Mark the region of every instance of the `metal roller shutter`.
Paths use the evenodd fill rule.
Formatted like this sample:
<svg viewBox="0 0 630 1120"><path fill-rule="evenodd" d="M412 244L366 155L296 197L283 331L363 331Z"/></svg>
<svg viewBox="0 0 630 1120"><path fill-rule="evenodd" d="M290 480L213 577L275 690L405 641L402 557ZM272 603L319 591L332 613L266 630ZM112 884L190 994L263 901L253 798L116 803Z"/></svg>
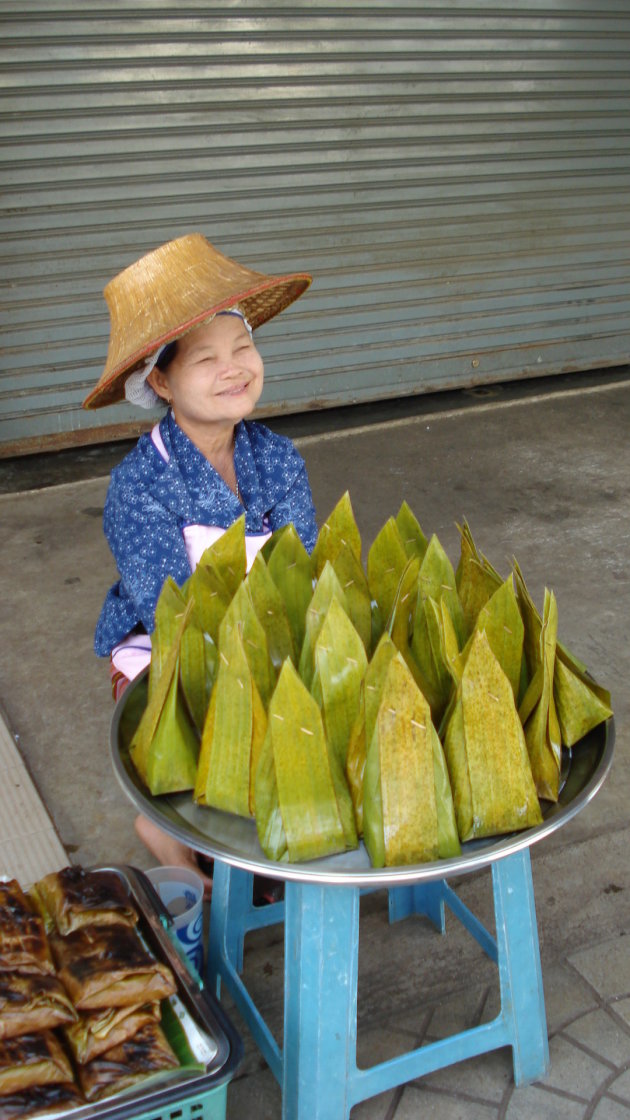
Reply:
<svg viewBox="0 0 630 1120"><path fill-rule="evenodd" d="M86 414L79 403L102 369L109 325L101 288L111 276L144 252L187 231L200 230L227 253L262 271L309 270L315 274L314 287L291 309L258 333L268 372L263 412L294 411L450 387L624 363L630 359L630 8L626 0L530 0L509 6L470 0L279 4L261 0L215 5L203 1L113 0L107 7L92 0L4 0L0 7L2 45L2 207L0 215L4 333L0 396L0 455L128 435L138 427L138 412L126 405Z"/></svg>

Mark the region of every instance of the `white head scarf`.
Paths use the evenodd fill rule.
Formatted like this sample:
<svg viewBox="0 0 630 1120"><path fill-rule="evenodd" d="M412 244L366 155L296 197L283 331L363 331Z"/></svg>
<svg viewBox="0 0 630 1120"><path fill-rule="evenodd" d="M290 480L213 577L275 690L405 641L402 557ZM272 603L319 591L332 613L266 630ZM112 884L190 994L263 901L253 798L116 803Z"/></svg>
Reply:
<svg viewBox="0 0 630 1120"><path fill-rule="evenodd" d="M146 380L158 361L160 356L170 343L167 343L146 359L144 365L129 375L125 382L125 399L130 403L146 409L155 408L161 401L161 399ZM209 317L205 322L210 322L219 315L235 315L241 318L251 337L253 333L252 328L245 316L237 307L225 311L221 311Z"/></svg>

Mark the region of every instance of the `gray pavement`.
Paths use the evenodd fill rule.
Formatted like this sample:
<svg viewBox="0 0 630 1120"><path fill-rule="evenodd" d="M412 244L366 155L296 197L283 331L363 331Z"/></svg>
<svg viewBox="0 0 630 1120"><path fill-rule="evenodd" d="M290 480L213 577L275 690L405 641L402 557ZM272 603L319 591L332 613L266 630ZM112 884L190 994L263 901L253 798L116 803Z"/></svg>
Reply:
<svg viewBox="0 0 630 1120"><path fill-rule="evenodd" d="M551 1055L550 1073L538 1084L515 1089L509 1049L473 1059L357 1105L352 1120L539 1120L630 1120L630 917L628 715L629 644L627 640L630 531L630 378L625 370L486 389L283 421L276 426L295 435L308 467L321 520L348 488L366 549L388 516L406 499L427 533L436 532L454 563L460 553L456 523L466 517L478 546L506 576L514 555L539 606L546 584L558 597L560 637L612 692L617 734L615 760L608 782L582 813L531 850ZM112 447L102 455L48 457L0 465L1 573L0 705L70 858L84 864L115 862L147 867L153 862L133 833L134 809L118 788L109 759L108 736L112 710L106 665L91 654L92 631L105 592L116 575L100 527ZM443 938L419 917L389 927L385 893L362 899L359 975L359 1059L365 1065L489 1018L497 1011L495 970L453 919ZM246 944L245 977L272 1025L281 1030L282 935L277 928L252 933ZM228 1120L247 1115L278 1120L281 1093L234 1011L246 1045L244 1063L228 1094ZM490 876L485 871L464 878L457 888L462 898L485 921L491 912Z"/></svg>

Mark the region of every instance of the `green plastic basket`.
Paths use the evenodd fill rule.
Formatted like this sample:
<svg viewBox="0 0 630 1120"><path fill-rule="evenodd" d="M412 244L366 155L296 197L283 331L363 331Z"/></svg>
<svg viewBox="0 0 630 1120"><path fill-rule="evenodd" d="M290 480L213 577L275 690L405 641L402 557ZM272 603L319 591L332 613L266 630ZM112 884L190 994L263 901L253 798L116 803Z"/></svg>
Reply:
<svg viewBox="0 0 630 1120"><path fill-rule="evenodd" d="M228 1082L215 1088L186 1099L178 1103L173 1103L157 1111L153 1109L143 1113L137 1114L134 1120L225 1120L226 1112Z"/></svg>

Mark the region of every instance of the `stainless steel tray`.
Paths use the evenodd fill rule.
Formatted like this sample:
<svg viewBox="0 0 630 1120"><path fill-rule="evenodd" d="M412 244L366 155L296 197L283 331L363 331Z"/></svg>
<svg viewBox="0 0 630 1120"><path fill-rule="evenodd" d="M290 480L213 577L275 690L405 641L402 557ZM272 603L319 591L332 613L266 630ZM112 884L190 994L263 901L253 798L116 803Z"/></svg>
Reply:
<svg viewBox="0 0 630 1120"><path fill-rule="evenodd" d="M129 757L129 743L146 704L146 672L129 686L115 707L111 725L110 745L114 770L123 789L141 813L172 835L200 852L244 869L279 879L373 887L444 878L469 872L539 841L569 821L593 798L603 783L612 763L615 733L613 717L593 730L570 750L563 753L562 787L558 803L543 803L543 823L525 831L464 844L461 856L429 863L373 869L363 843L356 850L313 861L289 864L267 860L260 846L254 821L211 808L194 805L191 793L153 797L140 780Z"/></svg>
<svg viewBox="0 0 630 1120"><path fill-rule="evenodd" d="M177 982L177 992L171 999L173 1008L186 1034L192 1050L196 1051L201 1070L182 1069L173 1071L158 1080L140 1083L132 1089L95 1102L54 1113L56 1120L125 1120L144 1115L150 1110L154 1116L189 1097L196 1097L218 1087L231 1078L242 1057L242 1042L217 1002L204 989L202 981L194 978L177 946L175 937L169 932L173 921L146 876L140 871L128 866L109 865L94 867L89 870L114 872L120 879L140 916L138 931L152 953L171 968Z"/></svg>

